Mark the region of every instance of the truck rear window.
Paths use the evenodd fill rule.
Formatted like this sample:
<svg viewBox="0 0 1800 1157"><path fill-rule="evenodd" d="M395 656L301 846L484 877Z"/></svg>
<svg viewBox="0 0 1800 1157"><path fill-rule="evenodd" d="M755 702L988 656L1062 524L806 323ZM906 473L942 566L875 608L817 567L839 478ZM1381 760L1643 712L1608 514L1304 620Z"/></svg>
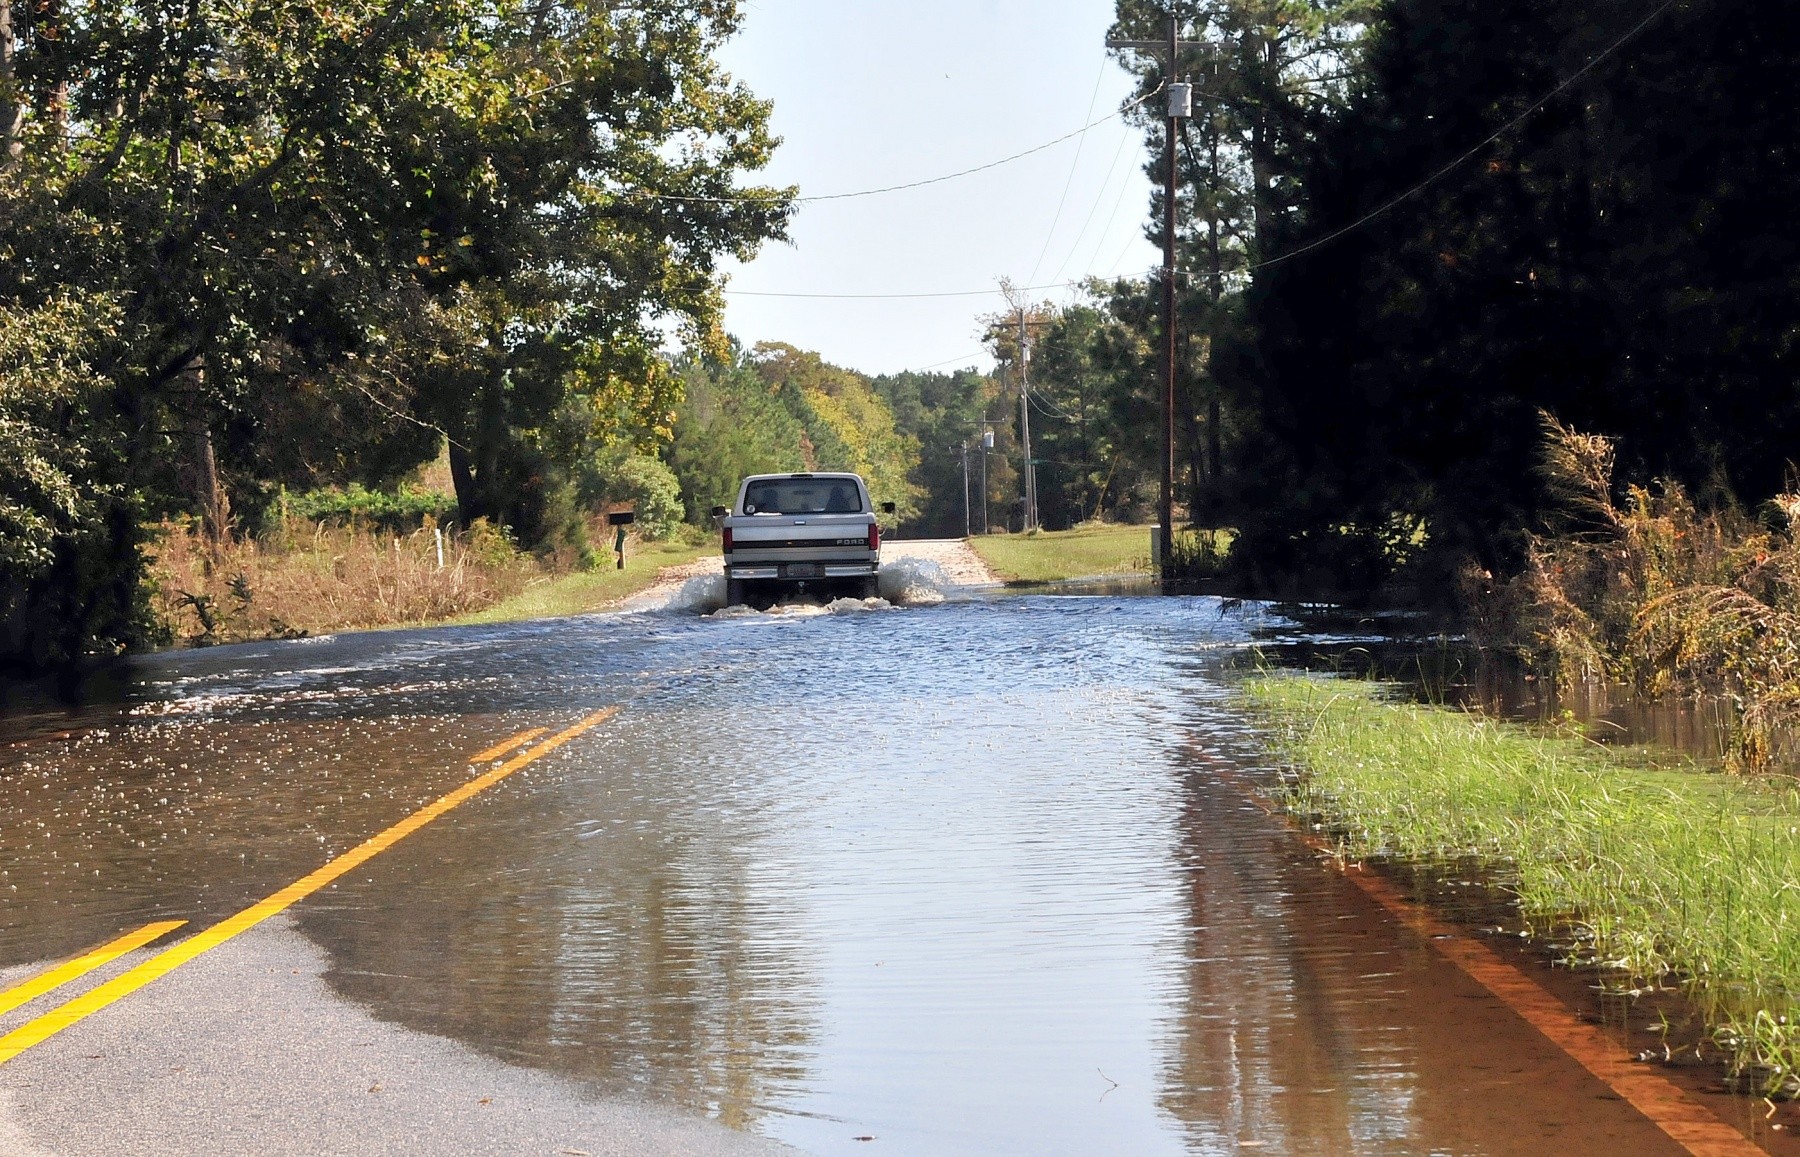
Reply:
<svg viewBox="0 0 1800 1157"><path fill-rule="evenodd" d="M744 510L746 514L788 514L859 513L864 510L858 486L850 479L774 479L754 482L747 487Z"/></svg>

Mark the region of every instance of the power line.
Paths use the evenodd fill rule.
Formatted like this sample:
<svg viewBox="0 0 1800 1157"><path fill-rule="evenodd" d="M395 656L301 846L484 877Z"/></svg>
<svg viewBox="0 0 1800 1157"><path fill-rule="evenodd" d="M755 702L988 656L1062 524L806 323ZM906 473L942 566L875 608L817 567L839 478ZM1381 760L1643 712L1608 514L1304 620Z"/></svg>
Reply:
<svg viewBox="0 0 1800 1157"><path fill-rule="evenodd" d="M1083 135L1091 129L1121 116L1158 94L1159 89L1127 103L1108 115L1048 142L991 162L939 176L887 186L847 192L790 197L775 195L700 196L667 194L635 190L616 190L615 195L642 200L719 204L762 203L800 204L842 200L898 192L946 182L1002 166L1046 150Z"/></svg>
<svg viewBox="0 0 1800 1157"><path fill-rule="evenodd" d="M1042 414L1057 416L1069 421L1078 421L1076 416L1063 407L1049 399L1040 390L1032 393L1031 402Z"/></svg>
<svg viewBox="0 0 1800 1157"><path fill-rule="evenodd" d="M1121 136L1106 176L1087 217L1069 252L1052 276L1053 281L1059 278L1081 247L1087 233L1100 207L1104 203L1120 158L1130 138ZM1118 207L1130 185L1128 177L1118 199L1114 203L1114 218ZM1104 236L1096 244L1096 250L1104 241ZM1107 228L1111 226L1110 218Z"/></svg>
<svg viewBox="0 0 1800 1157"><path fill-rule="evenodd" d="M966 363L970 359L988 356L988 350L978 350L973 352L921 367L916 367L903 372L919 373L937 369L944 366L960 363Z"/></svg>
<svg viewBox="0 0 1800 1157"><path fill-rule="evenodd" d="M797 293L735 290L726 289L724 293L730 296L809 299L818 300L875 300L948 298L1004 295L1005 291L998 288L980 290L902 293ZM1064 288L1079 282L1061 282L1015 288L1019 293Z"/></svg>
<svg viewBox="0 0 1800 1157"><path fill-rule="evenodd" d="M1249 266L1240 272L1254 272L1272 267L1323 247L1374 221L1422 192L1464 164L1525 121L1640 34L1680 0L1666 0L1661 5L1609 46L1559 83L1547 93L1474 146L1414 186L1349 224L1294 250Z"/></svg>
<svg viewBox="0 0 1800 1157"><path fill-rule="evenodd" d="M1078 168L1082 150L1085 144L1085 131L1084 129L1077 145L1068 176L1043 247L1038 258L1026 280L1034 281L1050 248ZM1103 63L1091 96L1086 116L1090 118L1107 71L1107 63Z"/></svg>

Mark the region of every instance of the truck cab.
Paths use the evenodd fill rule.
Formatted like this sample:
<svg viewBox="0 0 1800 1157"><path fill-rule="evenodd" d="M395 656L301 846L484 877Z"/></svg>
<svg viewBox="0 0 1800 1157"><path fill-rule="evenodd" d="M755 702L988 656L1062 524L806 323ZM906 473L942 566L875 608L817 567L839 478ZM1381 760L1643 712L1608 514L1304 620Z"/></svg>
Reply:
<svg viewBox="0 0 1800 1157"><path fill-rule="evenodd" d="M713 510L720 519L728 605L771 606L786 594L811 592L826 596L874 597L879 590L880 529L877 511L863 478L851 473L752 474L741 482L734 505ZM893 503L882 504L882 512L893 513Z"/></svg>

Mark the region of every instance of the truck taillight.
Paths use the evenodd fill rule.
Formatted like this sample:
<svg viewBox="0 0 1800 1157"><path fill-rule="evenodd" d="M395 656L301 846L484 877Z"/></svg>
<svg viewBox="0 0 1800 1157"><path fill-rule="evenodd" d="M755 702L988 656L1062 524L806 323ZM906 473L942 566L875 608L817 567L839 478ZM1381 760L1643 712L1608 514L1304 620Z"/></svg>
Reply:
<svg viewBox="0 0 1800 1157"><path fill-rule="evenodd" d="M723 553L731 553L733 549L733 530L729 527L724 527L722 533L722 549Z"/></svg>
<svg viewBox="0 0 1800 1157"><path fill-rule="evenodd" d="M879 550L880 544L880 529L877 523L871 522L868 527L867 542L867 549L871 551L875 551Z"/></svg>

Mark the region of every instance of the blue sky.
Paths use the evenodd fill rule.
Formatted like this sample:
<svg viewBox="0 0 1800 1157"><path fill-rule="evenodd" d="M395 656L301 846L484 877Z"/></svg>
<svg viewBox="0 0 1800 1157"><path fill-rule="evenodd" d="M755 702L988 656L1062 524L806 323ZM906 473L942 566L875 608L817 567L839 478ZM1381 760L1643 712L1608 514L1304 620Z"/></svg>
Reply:
<svg viewBox="0 0 1800 1157"><path fill-rule="evenodd" d="M721 54L727 68L760 96L774 101L773 128L784 140L764 178L815 195L865 189L932 177L993 161L1055 139L1115 111L1131 93L1131 78L1109 61L1101 42L1112 17L1112 0L746 0L744 30ZM754 262L731 268L731 291L807 294L871 294L993 290L1000 276L1036 286L1099 274L1139 274L1160 255L1142 235L1149 205L1142 140L1117 117L1063 144L979 174L905 192L803 205L792 224L790 244L769 244ZM731 295L726 327L747 344L777 339L820 352L830 361L871 373L990 364L981 350L979 316L1003 307L999 295L926 299L831 300ZM1033 297L1066 301L1067 291L1044 290Z"/></svg>

